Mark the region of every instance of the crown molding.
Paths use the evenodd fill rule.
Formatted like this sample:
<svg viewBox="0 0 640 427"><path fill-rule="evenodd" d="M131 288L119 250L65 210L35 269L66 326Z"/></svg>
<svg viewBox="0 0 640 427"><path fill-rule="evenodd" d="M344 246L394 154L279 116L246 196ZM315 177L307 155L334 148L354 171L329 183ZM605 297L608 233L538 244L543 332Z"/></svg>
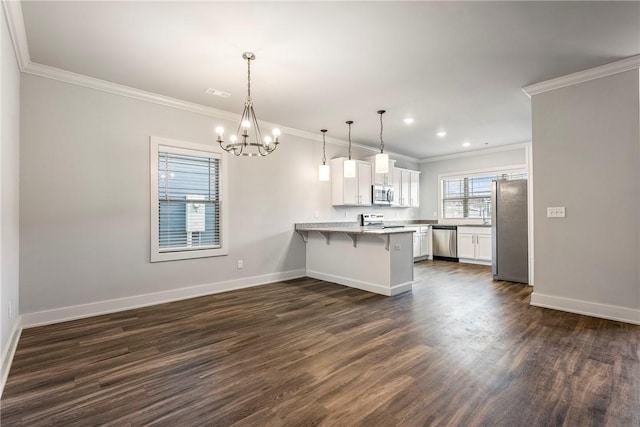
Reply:
<svg viewBox="0 0 640 427"><path fill-rule="evenodd" d="M104 92L131 98L202 115L230 121L239 121L241 116L237 114L207 106L178 99L95 78L61 69L32 62L29 62L23 69L24 73L55 80ZM282 133L287 135L296 136L318 142L321 138L319 134L285 126L275 123L259 120L260 126L271 128L279 127ZM378 153L379 148L356 143L352 143L352 148ZM348 142L337 138L327 138L327 143L339 146L348 146ZM418 162L416 158L396 153L388 152L390 156L414 162Z"/></svg>
<svg viewBox="0 0 640 427"><path fill-rule="evenodd" d="M471 157L499 152L515 150L515 149L524 148L531 146L531 142L525 142L519 143L505 145L484 149L475 150L445 155L437 156L422 159L418 162L422 164L440 161L449 160L460 158Z"/></svg>
<svg viewBox="0 0 640 427"><path fill-rule="evenodd" d="M522 89L529 97L549 91L569 86L607 76L635 69L640 68L640 55L636 55L625 59L593 68L537 83L523 87Z"/></svg>
<svg viewBox="0 0 640 427"><path fill-rule="evenodd" d="M2 0L2 4L4 9L7 24L12 42L19 67L21 71L31 62L21 5L21 1L7 0Z"/></svg>

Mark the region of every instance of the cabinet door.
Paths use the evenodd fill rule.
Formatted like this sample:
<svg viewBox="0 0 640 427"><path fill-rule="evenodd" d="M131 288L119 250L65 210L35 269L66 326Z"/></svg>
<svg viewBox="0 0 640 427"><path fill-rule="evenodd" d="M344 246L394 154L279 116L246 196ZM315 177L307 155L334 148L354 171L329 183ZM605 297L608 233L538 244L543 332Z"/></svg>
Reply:
<svg viewBox="0 0 640 427"><path fill-rule="evenodd" d="M372 205L372 178L372 168L370 163L366 162L358 162L357 165L358 191L358 200L360 205Z"/></svg>
<svg viewBox="0 0 640 427"><path fill-rule="evenodd" d="M355 205L359 204L358 189L358 181L356 177L350 178L345 177L343 180L343 196L345 205Z"/></svg>
<svg viewBox="0 0 640 427"><path fill-rule="evenodd" d="M457 241L458 245L458 258L475 259L475 251L474 234L464 234L458 233Z"/></svg>
<svg viewBox="0 0 640 427"><path fill-rule="evenodd" d="M419 173L417 172L411 171L409 175L410 179L410 190L409 201L408 205L412 207L419 207Z"/></svg>
<svg viewBox="0 0 640 427"><path fill-rule="evenodd" d="M413 254L414 258L421 256L421 243L420 234L418 233L413 233Z"/></svg>
<svg viewBox="0 0 640 427"><path fill-rule="evenodd" d="M420 252L420 256L426 256L430 255L430 245L431 241L429 233L421 233L420 235L421 239Z"/></svg>
<svg viewBox="0 0 640 427"><path fill-rule="evenodd" d="M478 234L476 237L476 259L484 261L492 261L492 240L491 235L482 235Z"/></svg>
<svg viewBox="0 0 640 427"><path fill-rule="evenodd" d="M394 167L392 175L394 194L394 198L391 206L400 206L401 190L401 170Z"/></svg>
<svg viewBox="0 0 640 427"><path fill-rule="evenodd" d="M401 170L401 193L400 206L409 206L411 194L410 191L411 176L411 172L407 170Z"/></svg>

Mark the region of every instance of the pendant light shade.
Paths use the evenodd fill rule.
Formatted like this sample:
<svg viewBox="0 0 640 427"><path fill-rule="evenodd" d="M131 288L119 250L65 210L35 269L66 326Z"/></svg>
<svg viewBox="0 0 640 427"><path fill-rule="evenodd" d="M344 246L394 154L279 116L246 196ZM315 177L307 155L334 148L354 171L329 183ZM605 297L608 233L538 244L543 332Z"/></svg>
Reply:
<svg viewBox="0 0 640 427"><path fill-rule="evenodd" d="M323 181L325 182L330 180L330 166L325 164L321 164L323 165L319 165L319 181Z"/></svg>
<svg viewBox="0 0 640 427"><path fill-rule="evenodd" d="M375 156L375 173L378 173L385 174L389 172L389 159L388 155L383 153L380 153Z"/></svg>
<svg viewBox="0 0 640 427"><path fill-rule="evenodd" d="M356 164L355 160L346 160L344 163L344 177L347 178L355 178L356 174Z"/></svg>
<svg viewBox="0 0 640 427"><path fill-rule="evenodd" d="M348 160L344 161L344 167L343 165L344 170L343 170L345 178L355 178L356 174L356 161L351 159L351 126L353 123L353 121L347 121L346 123L349 127L348 142L349 140L348 151Z"/></svg>
<svg viewBox="0 0 640 427"><path fill-rule="evenodd" d="M389 172L389 159L388 155L384 153L383 129L383 125L382 116L385 112L385 110L380 110L376 112L380 115L380 153L375 156L375 173L385 174Z"/></svg>
<svg viewBox="0 0 640 427"><path fill-rule="evenodd" d="M323 154L322 163L319 167L318 173L319 181L329 181L330 177L330 166L326 164L326 144L325 135L328 129L323 129L321 130L323 137Z"/></svg>

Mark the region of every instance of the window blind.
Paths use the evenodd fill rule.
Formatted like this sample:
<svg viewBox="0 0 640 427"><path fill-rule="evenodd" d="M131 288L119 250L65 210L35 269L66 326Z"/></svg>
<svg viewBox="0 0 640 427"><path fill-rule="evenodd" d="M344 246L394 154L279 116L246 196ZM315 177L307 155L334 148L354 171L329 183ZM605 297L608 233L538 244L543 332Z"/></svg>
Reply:
<svg viewBox="0 0 640 427"><path fill-rule="evenodd" d="M484 175L464 176L447 178L442 180L442 214L443 218L456 219L472 218L476 219L491 218L491 189L493 180L502 179L527 179L527 174L523 171L503 173L498 172Z"/></svg>
<svg viewBox="0 0 640 427"><path fill-rule="evenodd" d="M158 202L159 224L159 252L166 252L218 248L220 247L220 226L221 222L220 207L220 160L216 157L192 155L163 151L158 152Z"/></svg>

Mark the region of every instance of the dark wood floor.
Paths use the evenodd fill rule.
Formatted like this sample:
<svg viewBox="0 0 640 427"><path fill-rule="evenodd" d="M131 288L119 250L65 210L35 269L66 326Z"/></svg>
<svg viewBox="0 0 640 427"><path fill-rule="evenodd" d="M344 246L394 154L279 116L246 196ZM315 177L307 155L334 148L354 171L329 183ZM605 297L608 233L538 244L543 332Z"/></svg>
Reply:
<svg viewBox="0 0 640 427"><path fill-rule="evenodd" d="M488 267L428 261L416 264L417 283L412 293L389 298L308 278L26 330L22 334L1 403L1 426L77 425L256 426L411 426L434 425L473 426L640 426L640 327L528 306L531 287L492 280Z"/></svg>

